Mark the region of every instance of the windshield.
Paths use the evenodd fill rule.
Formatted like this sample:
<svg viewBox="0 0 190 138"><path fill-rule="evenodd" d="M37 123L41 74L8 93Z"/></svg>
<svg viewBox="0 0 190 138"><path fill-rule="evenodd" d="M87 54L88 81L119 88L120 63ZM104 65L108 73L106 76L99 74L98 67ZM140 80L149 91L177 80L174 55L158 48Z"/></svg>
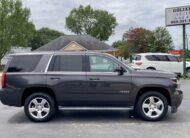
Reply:
<svg viewBox="0 0 190 138"><path fill-rule="evenodd" d="M124 66L130 71L133 71L136 70L129 65L119 60L115 57L111 55L108 56L110 56L114 59L116 60Z"/></svg>
<svg viewBox="0 0 190 138"><path fill-rule="evenodd" d="M135 69L126 63L122 62L121 62L128 70L132 71L136 70Z"/></svg>

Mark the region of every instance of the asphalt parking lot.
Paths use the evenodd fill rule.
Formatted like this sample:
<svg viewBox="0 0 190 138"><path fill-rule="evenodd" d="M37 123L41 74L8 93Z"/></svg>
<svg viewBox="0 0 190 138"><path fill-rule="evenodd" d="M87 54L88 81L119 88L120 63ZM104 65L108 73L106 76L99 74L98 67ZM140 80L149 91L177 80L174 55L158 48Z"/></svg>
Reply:
<svg viewBox="0 0 190 138"><path fill-rule="evenodd" d="M150 138L148 137L169 138L189 138L190 136L189 132L190 128L190 91L189 93L190 85L190 80L183 80L181 86L184 93L184 99L182 104L177 113L175 114L168 113L167 117L163 120L159 122L148 122L140 120L134 116L131 112L127 111L62 111L56 115L55 119L49 122L45 123L34 123L30 121L26 118L22 108L9 107L4 105L0 104L0 137L4 138L9 137L16 137L20 138L25 137L32 137L30 138L39 137L69 137L73 138L80 137L96 138L100 137L107 138L105 137L127 138L131 137L136 138L143 137Z"/></svg>

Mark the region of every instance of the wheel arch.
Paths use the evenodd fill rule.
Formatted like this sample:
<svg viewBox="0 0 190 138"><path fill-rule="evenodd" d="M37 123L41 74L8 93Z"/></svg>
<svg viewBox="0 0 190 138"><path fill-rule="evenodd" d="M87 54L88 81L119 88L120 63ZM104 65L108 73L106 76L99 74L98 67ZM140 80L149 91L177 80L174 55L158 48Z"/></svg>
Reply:
<svg viewBox="0 0 190 138"><path fill-rule="evenodd" d="M53 97L54 100L57 106L57 104L56 97L54 92L51 88L43 87L28 87L30 88L26 88L23 93L22 98L22 104L21 102L22 106L23 106L26 99L26 98L32 94L39 92L42 92L48 94Z"/></svg>
<svg viewBox="0 0 190 138"><path fill-rule="evenodd" d="M149 69L156 70L156 68L151 66L150 66L145 69Z"/></svg>
<svg viewBox="0 0 190 138"><path fill-rule="evenodd" d="M170 94L168 90L162 87L146 87L142 88L138 91L135 102L135 107L138 100L141 95L147 92L152 91L158 92L165 96L167 100L169 105L171 105L171 101Z"/></svg>
<svg viewBox="0 0 190 138"><path fill-rule="evenodd" d="M188 66L187 65L186 70L190 69L190 66Z"/></svg>

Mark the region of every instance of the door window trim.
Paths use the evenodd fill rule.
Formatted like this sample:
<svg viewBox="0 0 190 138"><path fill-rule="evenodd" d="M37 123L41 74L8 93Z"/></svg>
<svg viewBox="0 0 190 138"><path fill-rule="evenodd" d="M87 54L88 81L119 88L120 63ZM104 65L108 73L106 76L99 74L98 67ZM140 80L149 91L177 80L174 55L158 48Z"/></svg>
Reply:
<svg viewBox="0 0 190 138"><path fill-rule="evenodd" d="M98 74L102 74L103 76L103 74L107 75L105 74L110 75L108 74L112 75L111 74L112 73L113 76L113 74L117 74L117 72L95 72L91 72L90 69L90 64L89 57L92 56L97 56L106 58L110 60L119 66L125 69L125 73L129 73L129 70L127 69L126 68L123 64L122 66L122 63L116 61L118 60L115 60L112 58L108 56L104 55L89 54L86 54L86 62L85 60L86 65L85 68L87 73L90 74L95 74L93 75Z"/></svg>
<svg viewBox="0 0 190 138"><path fill-rule="evenodd" d="M82 54L52 54L49 60L45 70L45 73L52 74L72 74L70 73L75 74L81 74L86 73L86 68L85 63L86 59L86 55ZM54 56L64 56L65 55L72 55L76 56L74 55L79 56L83 56L82 61L82 71L49 71L50 63L51 63Z"/></svg>
<svg viewBox="0 0 190 138"><path fill-rule="evenodd" d="M54 55L52 53L51 57L50 57L45 69L45 73L49 72L48 71L48 70L50 63L51 62Z"/></svg>

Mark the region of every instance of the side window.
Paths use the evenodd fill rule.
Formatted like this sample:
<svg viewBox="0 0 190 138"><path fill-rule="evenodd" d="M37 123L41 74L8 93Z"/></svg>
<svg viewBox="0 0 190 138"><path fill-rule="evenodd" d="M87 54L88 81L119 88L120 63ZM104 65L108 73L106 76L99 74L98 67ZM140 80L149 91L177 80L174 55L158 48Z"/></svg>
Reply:
<svg viewBox="0 0 190 138"><path fill-rule="evenodd" d="M19 55L17 56L13 56L11 61L7 70L7 72L30 72L34 71L35 68L38 64L42 56L43 55Z"/></svg>
<svg viewBox="0 0 190 138"><path fill-rule="evenodd" d="M179 61L177 57L175 56L169 56L171 55L167 56L168 60L172 62L178 62Z"/></svg>
<svg viewBox="0 0 190 138"><path fill-rule="evenodd" d="M167 55L146 55L148 56L144 56L150 61L168 61L167 57L165 56Z"/></svg>
<svg viewBox="0 0 190 138"><path fill-rule="evenodd" d="M139 55L136 56L136 61L137 61L141 60L141 56Z"/></svg>
<svg viewBox="0 0 190 138"><path fill-rule="evenodd" d="M141 60L141 56L139 55L135 55L134 57L133 55L133 60L137 61Z"/></svg>
<svg viewBox="0 0 190 138"><path fill-rule="evenodd" d="M168 61L167 57L165 56L167 55L157 55L157 57L159 60L160 61Z"/></svg>
<svg viewBox="0 0 190 138"><path fill-rule="evenodd" d="M157 57L154 55L146 55L148 56L144 56L148 59L146 60L153 61L159 61L158 57Z"/></svg>
<svg viewBox="0 0 190 138"><path fill-rule="evenodd" d="M65 71L78 72L82 72L83 70L83 56L81 55L57 55L53 56L53 57L49 66L48 72L49 71Z"/></svg>
<svg viewBox="0 0 190 138"><path fill-rule="evenodd" d="M118 66L118 64L117 64L110 59L109 59L105 57L97 56L89 56L90 66L90 71L93 72L114 72L115 70Z"/></svg>

